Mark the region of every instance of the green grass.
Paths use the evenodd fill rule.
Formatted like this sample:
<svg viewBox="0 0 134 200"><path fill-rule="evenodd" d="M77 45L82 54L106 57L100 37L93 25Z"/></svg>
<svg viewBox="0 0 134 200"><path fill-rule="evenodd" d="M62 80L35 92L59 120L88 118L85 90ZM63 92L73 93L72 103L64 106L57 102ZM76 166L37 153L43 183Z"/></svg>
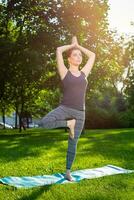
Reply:
<svg viewBox="0 0 134 200"><path fill-rule="evenodd" d="M29 176L50 174L62 172L65 172L66 160L66 154L68 138L68 133L63 130L65 129L56 129L50 130L36 128L38 129L30 129L21 133L15 130L0 130L0 177L11 176ZM30 189L17 189L14 187L0 184L0 200L53 200L57 199L66 200L76 199L85 200L134 200L134 173L130 174L123 174L107 176L94 179L87 179L83 180L78 183L50 185L47 186L37 187ZM134 169L134 129L96 129L92 130L85 130L85 134L82 134L78 141L76 158L72 166L72 171L82 169L100 167L109 164L117 165L118 166L129 169Z"/></svg>

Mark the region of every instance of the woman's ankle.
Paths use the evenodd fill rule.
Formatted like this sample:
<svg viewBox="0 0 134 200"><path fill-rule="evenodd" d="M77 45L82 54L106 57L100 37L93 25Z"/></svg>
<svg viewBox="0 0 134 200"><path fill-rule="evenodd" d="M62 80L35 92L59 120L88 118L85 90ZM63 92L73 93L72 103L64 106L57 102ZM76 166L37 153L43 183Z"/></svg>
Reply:
<svg viewBox="0 0 134 200"><path fill-rule="evenodd" d="M70 169L66 169L66 172L69 173L70 173Z"/></svg>

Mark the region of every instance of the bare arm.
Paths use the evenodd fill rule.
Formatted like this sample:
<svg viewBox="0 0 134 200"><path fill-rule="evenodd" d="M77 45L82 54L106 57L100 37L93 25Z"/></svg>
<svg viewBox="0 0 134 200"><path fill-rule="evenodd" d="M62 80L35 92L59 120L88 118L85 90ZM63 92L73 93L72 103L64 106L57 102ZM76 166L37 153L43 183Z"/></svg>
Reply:
<svg viewBox="0 0 134 200"><path fill-rule="evenodd" d="M81 71L83 71L85 74L87 78L94 64L95 59L96 55L96 54L89 50L79 45L77 45L79 49L89 57L88 61L87 62L84 67L83 67Z"/></svg>
<svg viewBox="0 0 134 200"><path fill-rule="evenodd" d="M65 50L66 51L75 46L77 45L74 43L73 43L69 45L65 45L63 46L57 47L57 51L60 51L62 54Z"/></svg>
<svg viewBox="0 0 134 200"><path fill-rule="evenodd" d="M64 78L67 72L67 69L64 63L62 52L63 54L63 52L68 50L76 45L77 44L72 43L74 44L69 45L65 45L60 47L57 47L56 51L56 55L57 65L58 71L61 78L62 80Z"/></svg>

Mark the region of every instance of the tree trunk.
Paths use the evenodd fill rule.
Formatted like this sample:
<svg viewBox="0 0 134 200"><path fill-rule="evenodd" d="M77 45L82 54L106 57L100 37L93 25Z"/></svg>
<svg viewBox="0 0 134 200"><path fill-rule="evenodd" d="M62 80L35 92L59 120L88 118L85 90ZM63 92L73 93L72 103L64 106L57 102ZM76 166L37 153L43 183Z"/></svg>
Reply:
<svg viewBox="0 0 134 200"><path fill-rule="evenodd" d="M3 129L5 129L5 111L6 110L2 109L2 117L4 125Z"/></svg>
<svg viewBox="0 0 134 200"><path fill-rule="evenodd" d="M17 121L18 109L18 105L16 103L15 112L15 129L19 128L17 126Z"/></svg>

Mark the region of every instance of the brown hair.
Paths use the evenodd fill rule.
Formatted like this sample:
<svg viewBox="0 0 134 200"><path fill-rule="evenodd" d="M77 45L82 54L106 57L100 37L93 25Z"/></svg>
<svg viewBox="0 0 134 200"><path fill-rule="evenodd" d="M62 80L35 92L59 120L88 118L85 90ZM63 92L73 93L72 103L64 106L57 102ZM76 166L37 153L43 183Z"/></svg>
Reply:
<svg viewBox="0 0 134 200"><path fill-rule="evenodd" d="M66 52L67 58L70 57L73 50L79 50L79 48L75 47L72 48L66 51L68 52Z"/></svg>

